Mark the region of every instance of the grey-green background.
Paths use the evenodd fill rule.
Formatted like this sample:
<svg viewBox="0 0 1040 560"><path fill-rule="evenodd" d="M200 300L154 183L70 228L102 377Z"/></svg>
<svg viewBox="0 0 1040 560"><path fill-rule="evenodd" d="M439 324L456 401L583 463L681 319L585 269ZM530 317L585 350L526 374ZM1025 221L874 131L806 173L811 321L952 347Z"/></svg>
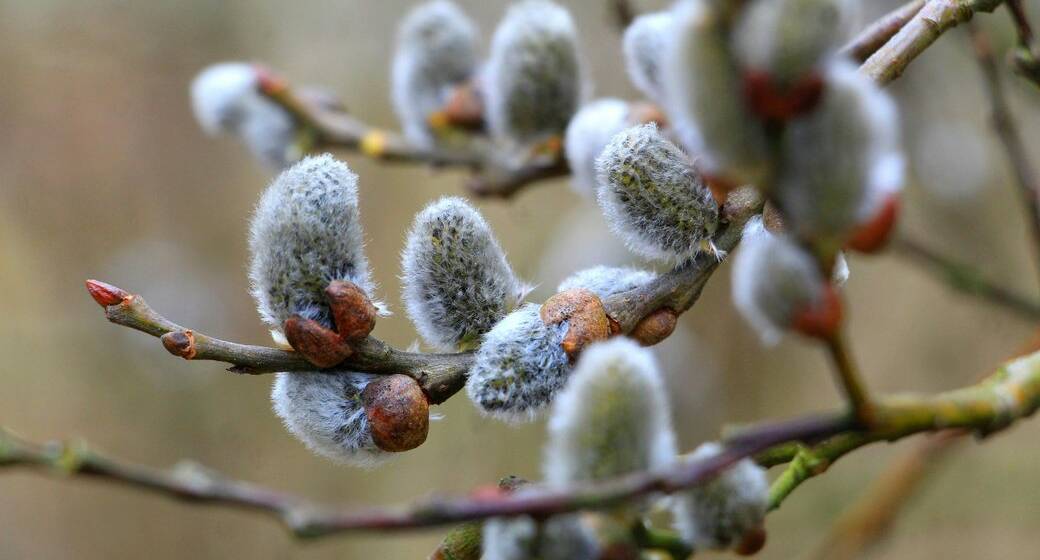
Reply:
<svg viewBox="0 0 1040 560"><path fill-rule="evenodd" d="M482 419L464 397L450 400L424 446L375 471L339 467L312 455L284 431L268 406L269 379L230 375L218 364L172 360L153 339L107 324L82 287L83 278L100 277L141 294L176 321L234 340L262 343L267 339L246 291L246 229L253 202L270 177L233 140L205 138L191 117L186 88L194 73L209 63L230 59L263 60L297 82L326 84L341 94L351 110L377 125L395 125L386 90L394 24L411 2L354 0L290 2L0 0L0 423L34 440L80 436L116 456L156 466L191 458L246 480L332 502L358 505L399 503L436 492L457 493L509 473L536 479L544 424L513 428ZM335 538L298 544L275 523L254 514L188 505L103 483L0 472L0 558L421 558L434 548L439 531ZM1003 155L987 128L984 98L964 32L950 32L895 84L914 170L901 230L959 258L976 261L988 276L1030 296L1039 291L1030 246ZM848 292L855 349L872 389L935 391L969 383L1021 345L1033 328L1013 316L953 293L899 257L853 258ZM727 266L723 266L674 337L660 347L681 442L685 449L715 435L723 422L745 422L827 408L838 403L823 353L798 339L765 350L731 308ZM1040 545L1040 456L1033 422L979 445L968 444L942 465L876 553L877 558L1025 558ZM532 297L543 299L566 273L587 264L634 261L604 229L596 207L558 181L531 188L509 202L479 201L520 274L541 286ZM460 172L384 166L344 154L360 176L363 217L374 272L396 314L380 323L375 334L401 347L416 339L399 302L398 253L411 216L437 195L463 193ZM835 515L865 490L887 462L907 445L865 449L804 486L768 522L771 540L762 558L789 558L814 546ZM597 95L634 96L619 63L619 42L604 1L566 2L577 18ZM1021 127L1037 160L1039 92L1007 76ZM482 23L485 41L506 2L460 1ZM1013 42L1005 13L982 18L1002 50ZM866 2L869 16L894 3ZM644 10L664 4L636 1Z"/></svg>

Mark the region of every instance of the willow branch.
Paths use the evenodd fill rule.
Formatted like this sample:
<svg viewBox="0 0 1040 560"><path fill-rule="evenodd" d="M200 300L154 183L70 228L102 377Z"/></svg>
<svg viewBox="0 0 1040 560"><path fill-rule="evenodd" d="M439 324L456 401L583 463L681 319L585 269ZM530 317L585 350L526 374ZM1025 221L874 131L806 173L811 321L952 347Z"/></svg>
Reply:
<svg viewBox="0 0 1040 560"><path fill-rule="evenodd" d="M881 85L885 85L899 77L909 65L944 33L954 27L971 19L977 12L992 12L1003 0L927 0L923 7L886 43L867 59L860 70Z"/></svg>
<svg viewBox="0 0 1040 560"><path fill-rule="evenodd" d="M1040 351L1009 362L978 384L961 389L930 396L903 395L874 400L873 419L870 430L840 434L813 446L788 444L765 451L755 458L764 466L790 463L770 488L770 509L777 509L786 497L805 481L820 474L841 457L864 446L881 441L894 441L916 433L963 429L971 431L980 436L986 436L1005 428L1015 421L1032 415L1040 405Z"/></svg>
<svg viewBox="0 0 1040 560"><path fill-rule="evenodd" d="M925 0L914 0L886 14L868 26L841 49L841 53L860 63L864 62L902 29L922 8L925 4Z"/></svg>
<svg viewBox="0 0 1040 560"><path fill-rule="evenodd" d="M1020 75L1034 84L1040 86L1040 49L1036 44L1034 31L1026 13L1022 0L1007 0L1005 3L1014 23L1018 39L1018 44L1011 57L1012 68Z"/></svg>
<svg viewBox="0 0 1040 560"><path fill-rule="evenodd" d="M102 306L109 321L159 338L170 354L191 360L210 360L228 363L232 372L257 375L278 372L313 371L317 368L296 352L272 347L249 345L226 341L179 325L152 309L141 296L95 280L87 280L87 289ZM441 354L408 352L395 349L377 338L369 336L351 344L353 354L333 369L378 374L404 374L416 379L434 405L444 402L463 387L473 360L472 353ZM642 318L665 306L680 314L696 303L704 285L719 265L719 259L703 253L695 259L640 288L612 296L603 302L606 312L620 324L624 333L629 333ZM713 240L722 251L733 249L739 242L744 223L762 209L762 198L752 189L744 189L732 195L723 210L724 223Z"/></svg>
<svg viewBox="0 0 1040 560"><path fill-rule="evenodd" d="M1036 266L1040 267L1040 194L1037 190L1040 184L1036 170L1031 162L1007 100L996 59L987 36L975 26L969 26L977 61L982 74L986 95L990 104L992 126L1002 145L1014 175L1018 193L1026 210L1035 252Z"/></svg>
<svg viewBox="0 0 1040 560"><path fill-rule="evenodd" d="M852 355L851 350L843 332L838 332L823 341L830 357L841 389L851 409L852 413L863 427L870 427L873 421L873 408L860 372Z"/></svg>
<svg viewBox="0 0 1040 560"><path fill-rule="evenodd" d="M902 255L912 262L923 265L927 269L952 288L965 294L976 297L1002 308L1030 321L1040 321L1040 304L1010 291L1005 288L986 279L980 270L972 265L954 260L940 254L915 240L905 237L898 237L892 241L891 248L897 253Z"/></svg>
<svg viewBox="0 0 1040 560"><path fill-rule="evenodd" d="M0 467L57 467L61 473L98 477L182 499L246 508L274 515L299 537L317 537L353 531L396 531L455 524L502 516L527 515L542 517L581 510L604 509L647 494L672 493L703 484L739 460L753 456L766 466L787 462L792 463L770 490L773 509L802 482L817 474L846 453L873 442L897 440L918 433L963 429L982 435L989 435L1033 414L1040 405L1040 352L1010 362L979 384L932 396L894 396L877 400L873 427L868 433L857 429L855 421L845 411L766 424L744 430L725 440L722 453L705 459L682 458L669 468L653 472L639 472L601 482L589 483L562 490L536 489L520 494L431 499L405 507L355 509L320 505L293 496L234 481L196 467L181 467L166 471L126 464L89 450L84 446L33 446L0 432Z"/></svg>
<svg viewBox="0 0 1040 560"><path fill-rule="evenodd" d="M916 447L889 465L863 497L840 516L811 557L821 560L851 560L862 556L888 533L897 517L909 501L921 488L921 484L955 445L963 441L964 431L950 431L933 435L920 442Z"/></svg>
<svg viewBox="0 0 1040 560"><path fill-rule="evenodd" d="M587 484L564 490L537 489L521 494L505 494L494 497L434 498L407 507L355 509L320 505L300 498L229 479L195 466L180 466L168 471L129 464L109 458L82 445L32 445L0 431L0 467L24 467L65 474L95 477L185 500L246 508L273 515L299 537L312 538L353 531L395 531L448 525L494 517L526 514L541 517L587 509L604 509L637 497L658 492L671 493L706 482L737 461L774 445L790 441L812 442L850 428L850 424L843 414L790 420L748 430L729 443L723 452L708 459L679 461L670 469L654 472L640 472L607 481Z"/></svg>

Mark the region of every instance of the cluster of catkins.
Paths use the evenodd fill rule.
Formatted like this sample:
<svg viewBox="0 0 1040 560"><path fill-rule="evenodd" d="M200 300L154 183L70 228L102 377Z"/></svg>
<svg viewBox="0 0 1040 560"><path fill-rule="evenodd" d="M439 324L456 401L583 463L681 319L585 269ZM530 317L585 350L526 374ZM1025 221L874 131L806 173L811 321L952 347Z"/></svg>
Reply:
<svg viewBox="0 0 1040 560"><path fill-rule="evenodd" d="M548 0L524 0L510 5L494 32L486 60L480 58L477 25L450 0L431 0L408 12L399 25L391 71L392 101L406 138L417 146L426 147L490 149L510 160L526 160L545 154L556 156L565 128L582 101L587 88L574 21L566 8ZM307 138L303 124L296 122L290 113L261 92L266 71L251 64L231 62L213 65L199 74L191 87L196 117L208 133L226 132L239 137L257 157L278 170L300 158Z"/></svg>
<svg viewBox="0 0 1040 560"><path fill-rule="evenodd" d="M543 465L544 488L563 489L579 483L604 480L636 472L655 471L674 465L678 458L668 402L659 370L650 351L625 338L594 343L582 354L569 381L552 405ZM629 529L661 502L671 509L674 526L685 541L695 550L730 549L752 554L763 545L768 486L764 469L744 458L707 484L675 494L665 501L654 495L601 512L586 512L556 516L540 524L527 516L486 521L483 531L484 560L494 560L632 558L641 557ZM685 459L696 461L706 459L723 451L720 444L706 442Z"/></svg>

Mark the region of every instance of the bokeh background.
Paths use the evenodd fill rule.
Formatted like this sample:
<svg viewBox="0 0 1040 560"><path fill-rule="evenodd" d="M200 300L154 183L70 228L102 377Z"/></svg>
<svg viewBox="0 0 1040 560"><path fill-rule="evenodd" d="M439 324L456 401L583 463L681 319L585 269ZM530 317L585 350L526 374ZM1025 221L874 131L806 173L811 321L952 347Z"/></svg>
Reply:
<svg viewBox="0 0 1040 560"><path fill-rule="evenodd" d="M332 502L361 505L400 503L435 492L458 493L510 473L537 479L544 424L511 428L480 417L464 397L450 400L424 446L373 472L338 466L312 455L282 429L268 404L269 378L230 375L219 364L172 359L154 339L108 324L82 287L85 277L104 279L146 296L153 306L180 323L233 340L264 343L267 338L246 291L246 228L253 205L271 175L232 140L206 138L191 118L187 84L203 66L221 60L263 60L297 82L323 84L340 93L351 110L376 124L395 126L388 96L388 70L396 21L411 1L258 1L0 0L0 424L34 440L79 436L118 457L161 467L189 457L236 477ZM0 472L0 558L422 558L434 548L441 531L333 538L311 543L296 542L271 520L249 513L189 505L95 481L46 477L23 471ZM955 29L917 61L896 85L913 172L901 232L960 259L973 261L991 278L1026 296L1037 297L1036 262L1005 159L989 129L982 86L964 31ZM952 291L904 257L852 257L848 293L855 350L873 390L937 391L969 383L1022 345L1037 326ZM767 350L733 311L729 298L728 266L724 265L673 337L657 349L665 367L683 449L716 436L722 424L791 415L839 404L824 354L797 338ZM935 470L887 539L874 550L874 558L1027 558L1040 547L1040 426L1026 421L1009 433L961 447ZM557 181L530 188L509 202L479 201L521 275L541 286L532 297L540 302L567 273L592 264L637 262L608 234L596 207ZM384 297L398 313L377 326L376 335L404 348L417 338L400 305L397 256L412 215L437 196L464 193L460 172L383 166L346 153L342 155L361 176L361 201L370 257ZM770 542L762 558L791 558L812 549L838 514L866 490L890 459L911 448L903 443L866 448L800 489L768 522ZM597 95L636 96L619 64L619 41L605 0L565 2L576 15ZM1040 93L1011 75L1004 76L1031 155L1040 160ZM459 0L489 34L506 1ZM979 18L1002 52L1014 42L1005 13ZM871 17L895 2L863 2ZM636 1L641 10L663 7L664 2Z"/></svg>

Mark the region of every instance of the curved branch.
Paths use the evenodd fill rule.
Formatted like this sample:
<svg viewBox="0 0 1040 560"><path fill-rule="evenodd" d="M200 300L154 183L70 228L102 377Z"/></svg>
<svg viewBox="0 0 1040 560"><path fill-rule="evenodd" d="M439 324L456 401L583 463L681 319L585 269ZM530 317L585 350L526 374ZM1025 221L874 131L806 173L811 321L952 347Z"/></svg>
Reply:
<svg viewBox="0 0 1040 560"><path fill-rule="evenodd" d="M864 62L902 29L921 9L925 5L925 0L914 0L886 14L868 26L841 49L841 54L847 56L860 63Z"/></svg>
<svg viewBox="0 0 1040 560"><path fill-rule="evenodd" d="M275 516L299 537L316 537L363 530L394 531L438 526L502 516L525 515L541 517L580 510L608 508L626 500L653 493L673 493L703 484L740 459L753 456L765 466L791 461L791 465L775 482L770 496L773 510L800 484L842 456L869 443L899 439L919 433L964 429L986 436L1033 414L1040 405L1040 352L1010 362L977 385L932 396L894 396L877 400L874 427L870 432L857 431L855 420L844 411L750 427L725 440L724 451L704 460L679 460L670 468L655 472L640 472L621 477L562 490L537 489L521 494L432 499L406 507L351 509L322 506L294 496L231 480L196 466L181 466L168 471L132 465L110 459L81 445L34 446L0 431L0 467L54 468L63 473L97 477L191 501L220 504L256 510Z"/></svg>

